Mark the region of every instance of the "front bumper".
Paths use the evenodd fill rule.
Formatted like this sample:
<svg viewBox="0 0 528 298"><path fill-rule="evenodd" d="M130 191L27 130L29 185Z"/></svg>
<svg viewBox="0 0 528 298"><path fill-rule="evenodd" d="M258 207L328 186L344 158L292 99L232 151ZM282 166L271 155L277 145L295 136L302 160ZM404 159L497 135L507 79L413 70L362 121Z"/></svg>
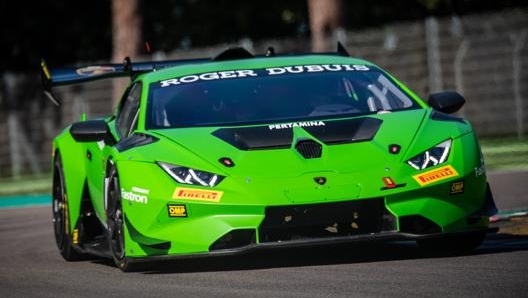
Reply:
<svg viewBox="0 0 528 298"><path fill-rule="evenodd" d="M461 237L479 234L496 233L499 229L496 227L486 228L473 230L461 231L452 233L418 234L395 232L386 232L382 233L344 236L313 239L301 239L285 241L269 242L251 244L241 247L205 252L184 254L168 255L162 255L143 257L128 257L129 263L133 265L163 263L175 260L220 257L238 256L264 250L284 249L291 248L312 247L334 245L371 242L382 242L412 240L412 241L446 237Z"/></svg>
<svg viewBox="0 0 528 298"><path fill-rule="evenodd" d="M153 171L152 175L159 178L147 184L135 175L120 184L127 191L141 188L149 190L148 199L140 202L127 200L123 207L126 215L126 238L127 256L134 259L169 256L191 256L241 253L262 247L310 245L359 241L413 239L469 231L487 231L490 216L494 213L493 199L484 175L469 169L458 168L459 176L421 187L408 175L394 175L395 179L400 187L384 188L381 180L368 176L325 174L330 182L323 186L307 187L314 199L300 202L291 200L293 191L287 192L278 187L270 187L271 183L261 186L253 179L251 192L236 192L227 187L209 192L223 195L221 200L216 201L205 198L201 200L174 198L175 189L182 189L165 175L160 175L158 167L150 167L145 163L135 163L134 166L143 166L139 172ZM340 184L343 180L364 182L348 185ZM171 214L171 208L185 212ZM197 192L203 188L196 188Z"/></svg>
<svg viewBox="0 0 528 298"><path fill-rule="evenodd" d="M488 186L480 206L461 211L451 200L424 198L403 201L395 200L397 204L392 206L390 197L385 197L329 203L325 203L231 209L232 214L221 213L219 207L211 204L199 205L207 210L200 211L208 216L194 218L190 217L181 222L173 221L171 225L166 223L153 229L160 235L171 235L171 238L149 238L136 229L131 221L126 219L128 232L131 241L126 246L136 252L142 251L144 256L128 254L132 260L140 262L150 260L207 256L235 255L266 248L310 246L357 242L404 240L415 240L442 237L453 235L494 232L498 229L489 228L489 216L497 212ZM431 219L435 214L450 211L441 218L450 224L444 226ZM391 208L399 212L398 217L391 212ZM161 239L173 239L169 241Z"/></svg>

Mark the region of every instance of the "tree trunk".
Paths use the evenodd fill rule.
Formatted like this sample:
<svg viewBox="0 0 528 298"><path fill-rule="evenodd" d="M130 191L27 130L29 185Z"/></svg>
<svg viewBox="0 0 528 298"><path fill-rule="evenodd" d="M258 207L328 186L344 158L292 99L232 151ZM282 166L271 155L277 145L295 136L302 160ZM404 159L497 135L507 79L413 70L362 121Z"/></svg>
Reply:
<svg viewBox="0 0 528 298"><path fill-rule="evenodd" d="M333 44L335 31L341 26L341 0L307 0L308 4L310 27L312 39L312 51L317 52L323 52L335 48L335 44Z"/></svg>
<svg viewBox="0 0 528 298"><path fill-rule="evenodd" d="M133 61L139 57L140 51L139 52L142 36L142 19L139 13L139 0L112 0L112 39L113 43L112 62L115 63L122 63L125 57L130 57ZM129 81L128 79L118 80L114 80L113 89L113 101L114 106L117 104L121 96Z"/></svg>

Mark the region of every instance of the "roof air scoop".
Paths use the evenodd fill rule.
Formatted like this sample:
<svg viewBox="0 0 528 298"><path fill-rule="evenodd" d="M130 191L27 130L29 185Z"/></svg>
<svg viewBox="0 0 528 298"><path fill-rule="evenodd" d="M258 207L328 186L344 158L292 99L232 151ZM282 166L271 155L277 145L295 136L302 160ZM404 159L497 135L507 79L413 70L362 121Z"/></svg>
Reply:
<svg viewBox="0 0 528 298"><path fill-rule="evenodd" d="M229 48L216 56L211 60L216 61L236 60L239 59L253 58L254 56L248 51L244 48L240 47L235 47L233 48Z"/></svg>
<svg viewBox="0 0 528 298"><path fill-rule="evenodd" d="M315 141L310 139L306 140L307 139L303 140L300 140L296 143L295 148L305 159L320 158L322 155L322 145Z"/></svg>

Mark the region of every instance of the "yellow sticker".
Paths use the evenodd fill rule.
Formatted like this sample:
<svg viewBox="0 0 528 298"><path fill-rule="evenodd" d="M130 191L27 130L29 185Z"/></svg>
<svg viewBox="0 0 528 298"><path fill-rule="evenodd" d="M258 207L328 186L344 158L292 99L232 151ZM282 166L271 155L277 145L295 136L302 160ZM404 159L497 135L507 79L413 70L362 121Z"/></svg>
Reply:
<svg viewBox="0 0 528 298"><path fill-rule="evenodd" d="M74 229L73 233L72 237L73 235L72 243L74 244L78 244L78 229Z"/></svg>
<svg viewBox="0 0 528 298"><path fill-rule="evenodd" d="M459 181L451 184L450 190L450 194L459 194L464 193L464 181Z"/></svg>
<svg viewBox="0 0 528 298"><path fill-rule="evenodd" d="M169 204L168 207L168 216L171 217L187 217L187 210L185 205L181 205Z"/></svg>
<svg viewBox="0 0 528 298"><path fill-rule="evenodd" d="M453 177L455 177L459 175L458 173L452 166L448 165L443 167L426 172L418 175L414 175L413 178L421 185L419 186L423 186L439 181Z"/></svg>
<svg viewBox="0 0 528 298"><path fill-rule="evenodd" d="M172 198L175 199L179 199L192 200L212 202L219 202L223 194L223 191L214 191L198 189L191 188L177 187L174 192Z"/></svg>

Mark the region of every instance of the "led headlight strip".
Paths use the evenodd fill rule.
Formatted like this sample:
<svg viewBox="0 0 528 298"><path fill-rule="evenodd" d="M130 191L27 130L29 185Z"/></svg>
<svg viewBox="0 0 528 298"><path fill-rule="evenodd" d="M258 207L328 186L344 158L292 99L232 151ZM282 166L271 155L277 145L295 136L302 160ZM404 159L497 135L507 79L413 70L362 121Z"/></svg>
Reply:
<svg viewBox="0 0 528 298"><path fill-rule="evenodd" d="M160 162L157 163L174 179L179 183L185 184L207 186L212 187L217 185L226 177L208 172L194 169L177 165Z"/></svg>
<svg viewBox="0 0 528 298"><path fill-rule="evenodd" d="M415 156L406 162L417 170L422 170L445 162L448 158L452 142L453 140L449 139Z"/></svg>

